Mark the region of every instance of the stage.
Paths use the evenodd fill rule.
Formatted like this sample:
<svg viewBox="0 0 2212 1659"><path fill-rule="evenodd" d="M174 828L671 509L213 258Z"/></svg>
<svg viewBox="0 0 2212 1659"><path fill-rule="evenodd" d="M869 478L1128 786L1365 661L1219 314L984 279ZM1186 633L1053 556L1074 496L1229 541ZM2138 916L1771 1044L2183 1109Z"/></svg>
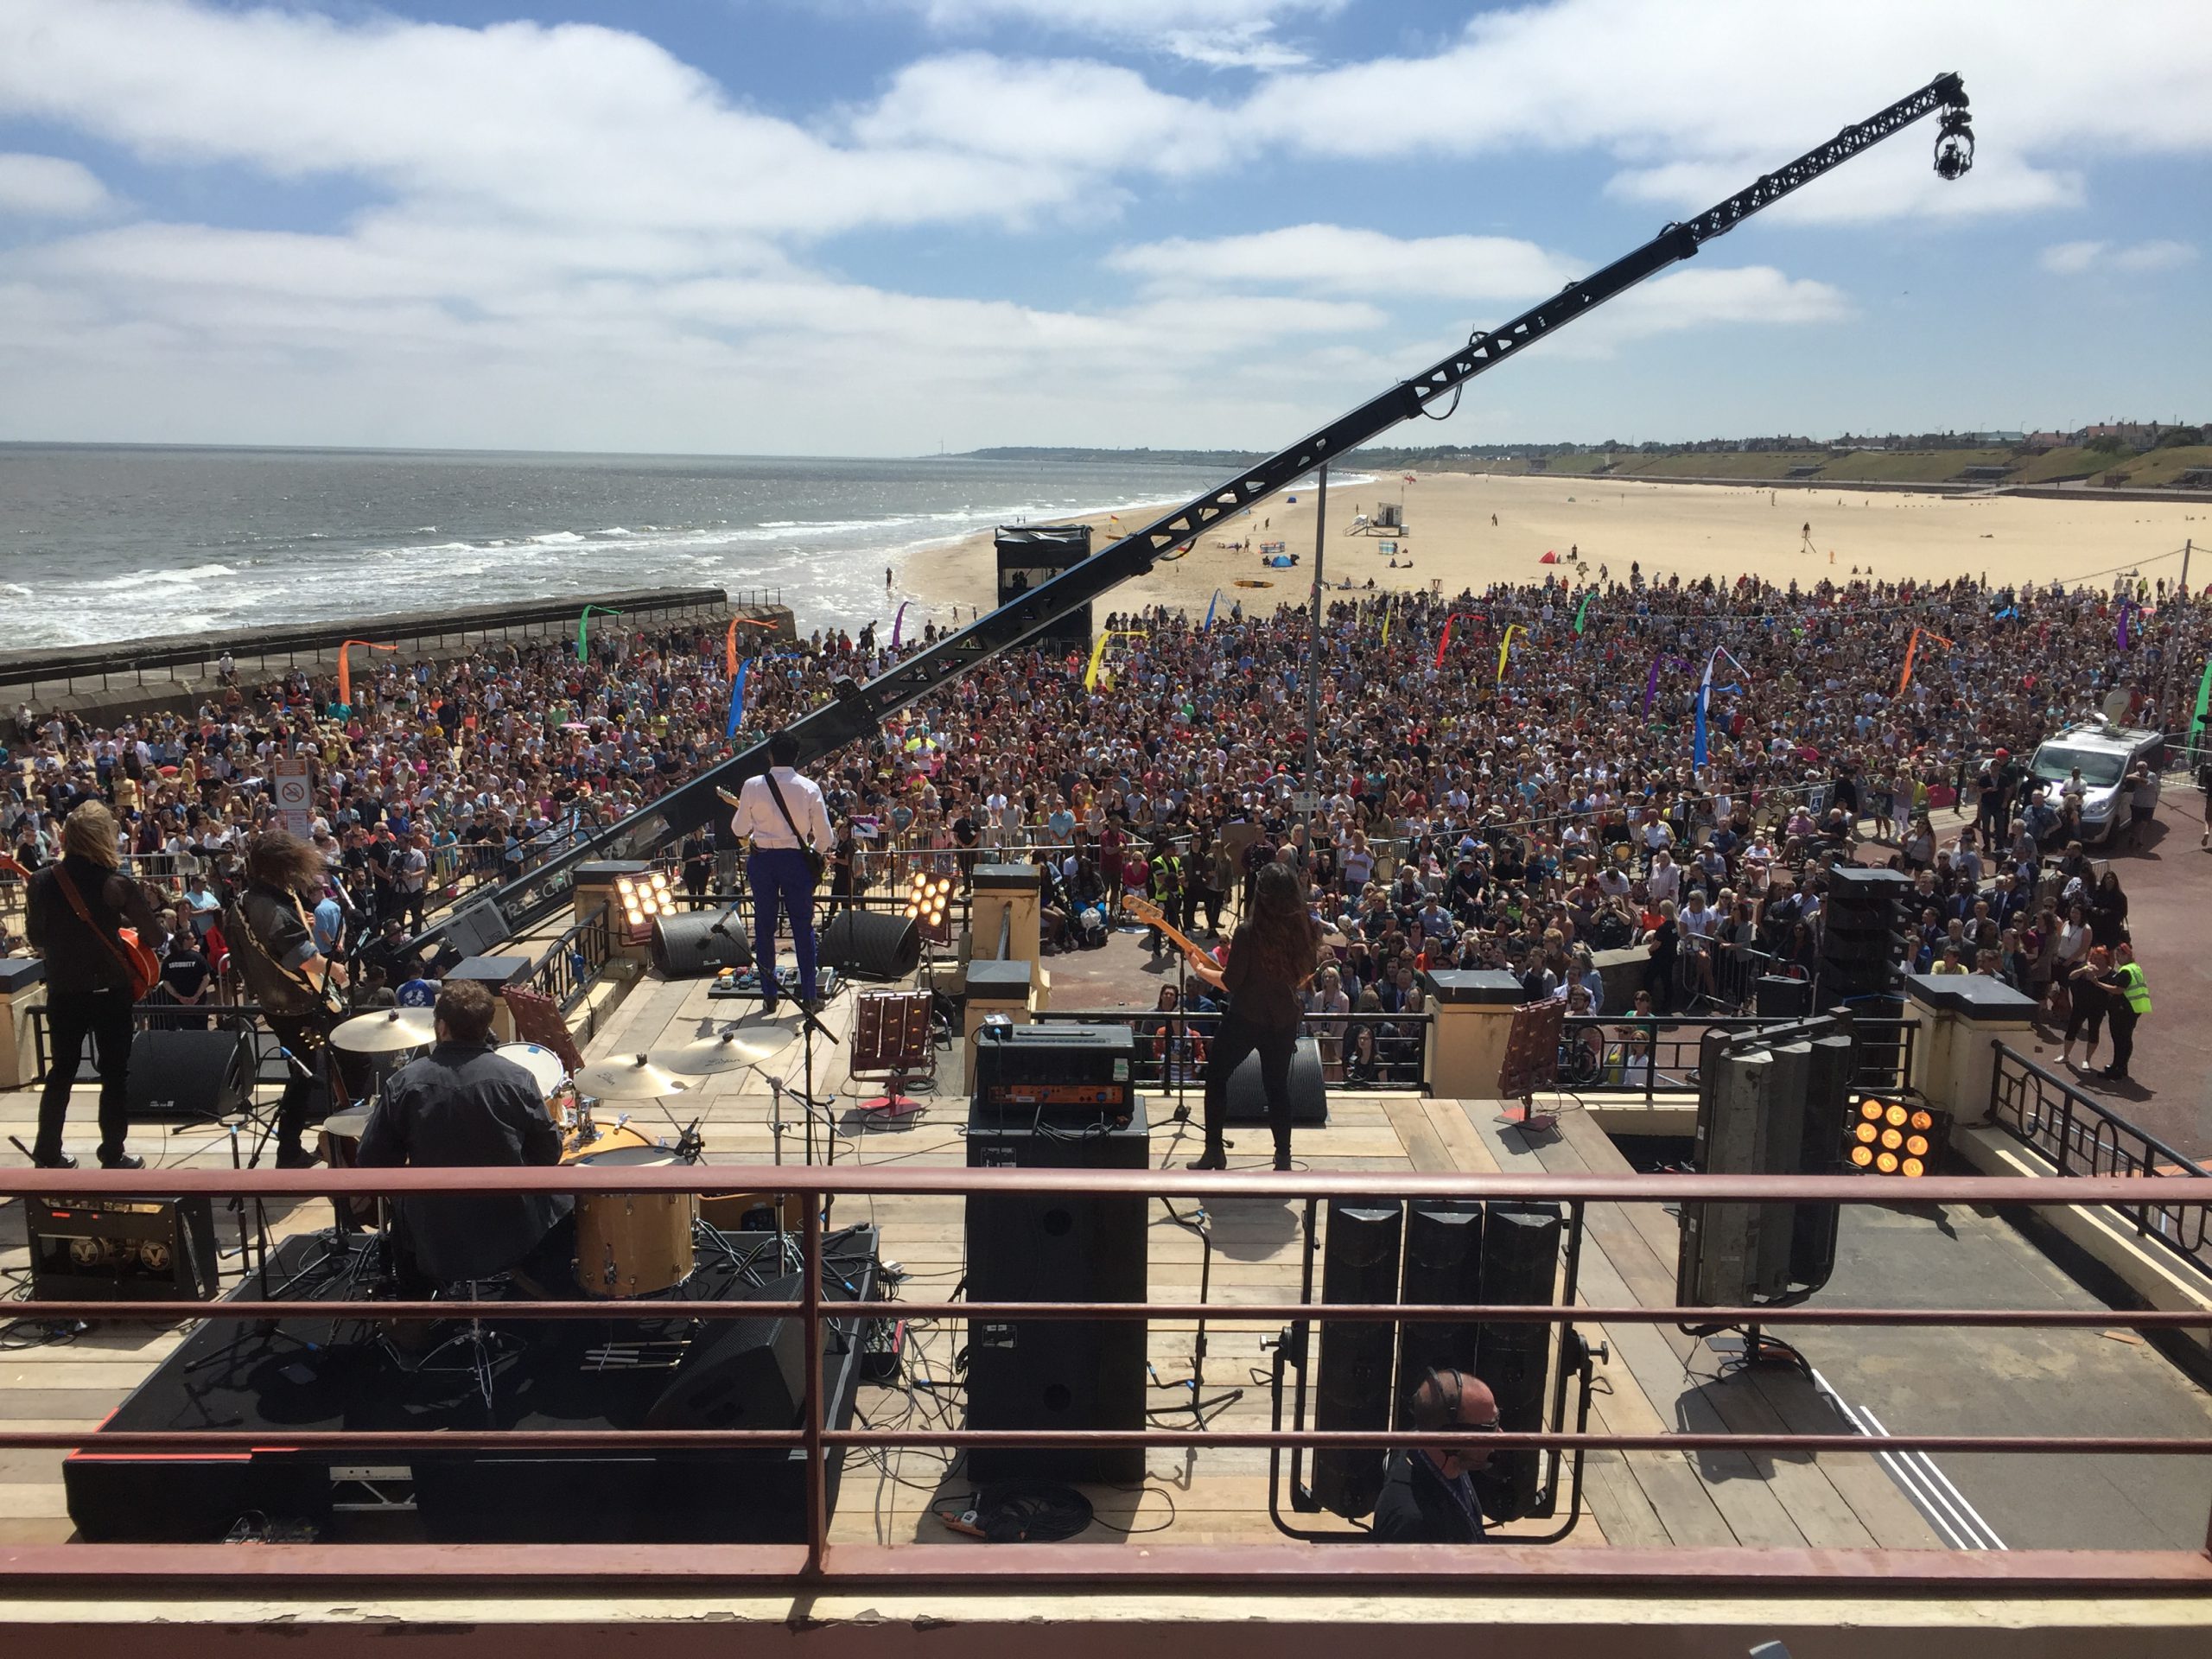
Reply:
<svg viewBox="0 0 2212 1659"><path fill-rule="evenodd" d="M1791 1371L1734 1375L1725 1348L1665 1326L1583 1327L1611 1356L1598 1367L1592 1430L1852 1432L1842 1405L1891 1432L2212 1434L2206 1396L2152 1346L2121 1330L1806 1330L1798 1342L1826 1389ZM1958 1518L1931 1505L1926 1471L1866 1454L1773 1455L1640 1452L1591 1456L1571 1545L1988 1547L1955 1535ZM1936 1459L1944 1479L2007 1547L2201 1548L2212 1471L2203 1459ZM1821 1299L1840 1305L2093 1308L2099 1306L2000 1217L1969 1208L1903 1204L1847 1211L1835 1278ZM1525 1136L1497 1102L1332 1092L1328 1126L1297 1131L1300 1167L1367 1172L1621 1170L1628 1165L1589 1116L1569 1112L1552 1135ZM1266 1376L1282 1316L1266 1308L1297 1297L1305 1254L1302 1205L1236 1198L1208 1206L1213 1247L1207 1395L1244 1390L1211 1421L1215 1427L1264 1430L1271 1420ZM1161 1546L1273 1541L1264 1451L1154 1452L1141 1488L1086 1487L1097 1518L1084 1540ZM67 1341L0 1352L0 1416L16 1425L95 1429L187 1340L176 1329L103 1325ZM777 1090L801 1086L804 1054L795 1038L761 1065L706 1078L664 1112L652 1103L629 1108L632 1127L671 1140L696 1116L709 1163L799 1162L807 1137L798 1102ZM816 1093L834 1103L812 1128L817 1160L833 1142L838 1163L964 1164L965 1098L918 1086L919 1117L874 1122L856 1109L881 1085L849 1077L842 1054L855 1003L850 991L823 1015L838 1043L817 1043ZM981 1544L946 1529L931 1505L957 1512L975 1486L939 1452L912 1450L847 1458L831 1536L840 1542ZM1579 1268L1583 1302L1672 1304L1677 1223L1668 1205L1591 1205ZM840 1201L832 1224L875 1226L889 1281L910 1301L948 1298L964 1274L963 1209L957 1198ZM968 1338L964 1321L908 1324L902 1382L857 1386L854 1422L875 1427L961 1427L963 1411L955 1355ZM710 982L646 976L614 1009L587 1050L591 1059L681 1046L715 1031L741 1006L709 998ZM72 1535L60 1453L0 1453L0 1541L58 1541ZM1187 1426L1193 1327L1154 1320L1146 1349L1154 1426ZM1150 1297L1197 1301L1202 1243L1156 1202L1147 1207ZM1175 1121L1173 1096L1147 1092L1150 1166L1180 1165L1198 1151L1196 1125ZM145 1149L200 1166L229 1164L225 1139L188 1128L162 1140L142 1128ZM1265 1168L1270 1151L1263 1128L1232 1131L1231 1168ZM305 1201L271 1213L280 1235L322 1228L328 1204ZM23 1265L21 1206L0 1209L0 1268ZM1507 1538L1554 1532L1565 1513L1498 1529ZM0 1114L28 1121L35 1098L29 1090L0 1100ZM601 1519L569 1510L585 1540L610 1535ZM1305 1516L1299 1524L1364 1536L1333 1517ZM218 1210L219 1241L234 1243L235 1226Z"/></svg>

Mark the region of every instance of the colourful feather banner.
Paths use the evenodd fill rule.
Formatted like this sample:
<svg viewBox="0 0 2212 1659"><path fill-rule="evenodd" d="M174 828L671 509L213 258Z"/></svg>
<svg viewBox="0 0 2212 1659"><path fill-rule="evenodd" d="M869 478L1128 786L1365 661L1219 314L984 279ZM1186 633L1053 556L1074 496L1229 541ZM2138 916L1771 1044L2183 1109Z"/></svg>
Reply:
<svg viewBox="0 0 2212 1659"><path fill-rule="evenodd" d="M895 615L890 645L892 650L896 651L900 645L903 617L912 601L902 601Z"/></svg>
<svg viewBox="0 0 2212 1659"><path fill-rule="evenodd" d="M338 671L339 701L350 710L353 705L350 673L350 649L357 645L369 651L397 652L397 645L380 645L359 639L349 639L341 643Z"/></svg>
<svg viewBox="0 0 2212 1659"><path fill-rule="evenodd" d="M1528 631L1524 625L1512 624L1508 626L1503 634L1499 649L1497 683L1501 685L1505 674L1513 639L1517 634L1526 638Z"/></svg>
<svg viewBox="0 0 2212 1659"><path fill-rule="evenodd" d="M1578 608L1574 624L1574 632L1579 636L1584 632L1586 613L1592 600L1594 596L1594 589L1585 594Z"/></svg>

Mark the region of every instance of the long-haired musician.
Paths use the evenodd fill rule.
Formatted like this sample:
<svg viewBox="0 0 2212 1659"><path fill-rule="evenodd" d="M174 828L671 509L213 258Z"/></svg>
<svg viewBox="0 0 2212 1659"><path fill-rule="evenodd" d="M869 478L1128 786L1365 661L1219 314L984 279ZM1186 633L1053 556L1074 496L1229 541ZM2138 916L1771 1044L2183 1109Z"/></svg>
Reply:
<svg viewBox="0 0 2212 1659"><path fill-rule="evenodd" d="M93 1041L100 1079L99 1160L105 1168L139 1168L143 1160L126 1154L129 1059L133 1035L134 971L119 930L135 927L138 945L158 952L167 935L143 886L121 874L117 823L105 804L88 802L77 806L62 826L60 859L32 875L27 892L26 932L45 963L48 1030L54 1046L40 1107L33 1162L43 1169L76 1166L61 1145L65 1119L86 1039Z"/></svg>
<svg viewBox="0 0 2212 1659"><path fill-rule="evenodd" d="M1252 906L1233 935L1219 982L1229 995L1229 1007L1208 1057L1205 1090L1205 1151L1190 1166L1199 1169L1225 1168L1224 1122L1229 1080L1247 1056L1257 1051L1274 1146L1274 1168L1291 1168L1291 1128L1287 1077L1303 1010L1299 989L1314 973L1321 936L1309 912L1299 878L1286 864L1270 861L1255 879Z"/></svg>
<svg viewBox="0 0 2212 1659"><path fill-rule="evenodd" d="M317 1160L302 1145L316 1071L325 1065L325 1040L336 1016L330 988L346 985L346 969L319 951L305 906L320 899L327 878L322 856L312 844L283 830L265 832L249 843L245 858L245 887L236 903L244 925L245 939L233 943L233 953L263 1018L291 1056L277 1124L276 1159L277 1168L306 1167Z"/></svg>

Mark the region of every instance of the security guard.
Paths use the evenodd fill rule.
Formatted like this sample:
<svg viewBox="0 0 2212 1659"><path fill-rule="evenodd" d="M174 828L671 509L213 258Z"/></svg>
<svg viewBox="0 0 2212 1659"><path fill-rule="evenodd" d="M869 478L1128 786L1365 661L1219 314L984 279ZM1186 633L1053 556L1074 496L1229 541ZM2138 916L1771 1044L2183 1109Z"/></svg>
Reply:
<svg viewBox="0 0 2212 1659"><path fill-rule="evenodd" d="M2136 1023L2152 1010L2144 972L2136 962L2132 944L2123 939L2113 947L2114 969L2108 982L2112 999L2107 1015L2113 1042L2113 1061L2100 1075L2112 1081L2128 1081Z"/></svg>

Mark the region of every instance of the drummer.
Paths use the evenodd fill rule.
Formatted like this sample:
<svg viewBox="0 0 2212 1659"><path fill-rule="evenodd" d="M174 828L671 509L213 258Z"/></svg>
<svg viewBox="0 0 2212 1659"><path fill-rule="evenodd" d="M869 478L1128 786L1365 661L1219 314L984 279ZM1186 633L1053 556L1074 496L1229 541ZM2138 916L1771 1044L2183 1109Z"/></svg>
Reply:
<svg viewBox="0 0 2212 1659"><path fill-rule="evenodd" d="M435 1046L423 1057L395 1071L364 1130L356 1160L363 1166L467 1167L553 1166L561 1160L562 1138L529 1071L493 1051L493 995L479 982L454 981L441 988L434 1008ZM575 1278L573 1200L565 1195L512 1193L465 1196L404 1196L395 1200L395 1253L403 1294L507 1274L526 1292L541 1296L573 1299L582 1294Z"/></svg>

